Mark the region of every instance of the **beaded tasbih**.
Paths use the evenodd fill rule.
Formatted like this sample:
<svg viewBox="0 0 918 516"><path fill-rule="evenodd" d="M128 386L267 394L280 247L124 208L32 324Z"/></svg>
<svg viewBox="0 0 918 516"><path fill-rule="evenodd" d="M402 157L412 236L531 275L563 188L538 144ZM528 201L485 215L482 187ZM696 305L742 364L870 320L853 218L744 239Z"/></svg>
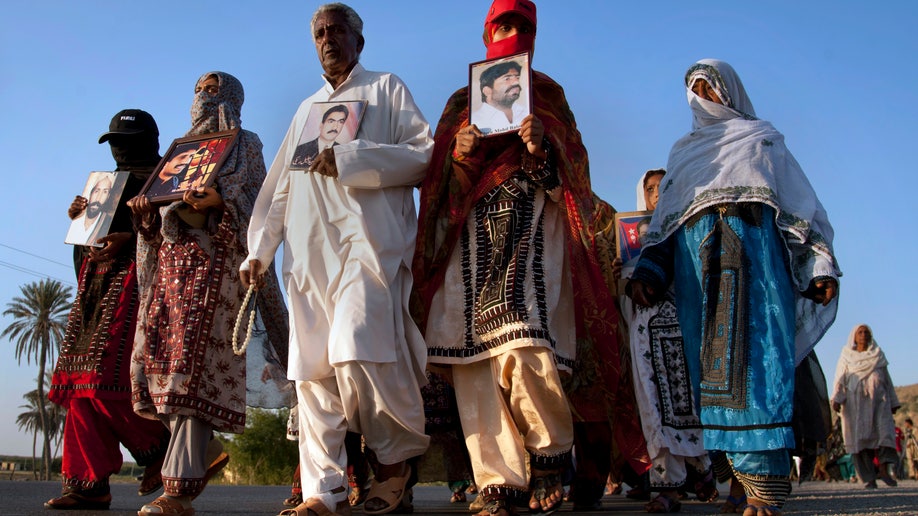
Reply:
<svg viewBox="0 0 918 516"><path fill-rule="evenodd" d="M253 299L257 296L254 283L249 286L234 325L232 345L235 355L239 356L245 353L247 347L250 341L254 325L256 314L256 304ZM249 313L248 324L244 341L241 347L238 346L238 335L240 327L246 311L249 306L251 300L253 302Z"/></svg>

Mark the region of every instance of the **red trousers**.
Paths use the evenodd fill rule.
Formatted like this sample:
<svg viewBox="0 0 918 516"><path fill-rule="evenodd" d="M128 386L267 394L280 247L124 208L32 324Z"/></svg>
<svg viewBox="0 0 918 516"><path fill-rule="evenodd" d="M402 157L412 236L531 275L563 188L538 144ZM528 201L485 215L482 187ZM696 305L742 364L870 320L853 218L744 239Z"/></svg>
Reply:
<svg viewBox="0 0 918 516"><path fill-rule="evenodd" d="M109 476L120 471L122 464L121 443L132 454L139 466L144 466L163 456L169 439L169 432L160 421L147 419L135 414L129 399L112 400L88 398L72 398L69 403L64 432L62 466L62 474L65 485L85 490L107 485Z"/></svg>

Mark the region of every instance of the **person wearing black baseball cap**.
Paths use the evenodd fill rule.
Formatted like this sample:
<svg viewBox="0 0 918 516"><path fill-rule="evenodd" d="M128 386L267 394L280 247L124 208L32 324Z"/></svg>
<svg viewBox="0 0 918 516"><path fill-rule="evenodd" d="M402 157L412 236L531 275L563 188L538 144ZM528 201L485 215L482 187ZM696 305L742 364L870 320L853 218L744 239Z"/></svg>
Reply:
<svg viewBox="0 0 918 516"><path fill-rule="evenodd" d="M118 170L131 173L115 212L109 234L97 240L103 248L76 246L74 256L78 279L78 288L48 397L54 402L67 408L62 459L63 494L45 503L46 508L68 510L100 510L109 508L111 500L109 476L120 471L122 465L121 444L131 453L137 464L146 468L137 494L148 495L162 486L161 466L169 439L169 431L159 422L143 418L134 412L131 402L130 363L137 305L137 285L135 269L136 240L127 200L138 194L160 159L157 125L150 114L137 109L127 109L115 114L107 131L99 139L99 144L108 141ZM78 195L67 212L71 219L78 217L87 209L88 199Z"/></svg>
<svg viewBox="0 0 918 516"><path fill-rule="evenodd" d="M143 110L135 109L126 109L117 113L112 119L109 126L109 131L101 135L99 139L100 144L108 140L114 135L134 135L142 133L149 133L158 137L159 133L157 124L151 115Z"/></svg>
<svg viewBox="0 0 918 516"><path fill-rule="evenodd" d="M129 170L133 168L154 168L160 159L159 152L159 132L157 124L151 115L145 111L138 109L126 109L117 113L112 119L109 125L109 130L101 135L98 140L100 144L108 141L110 145L119 170Z"/></svg>

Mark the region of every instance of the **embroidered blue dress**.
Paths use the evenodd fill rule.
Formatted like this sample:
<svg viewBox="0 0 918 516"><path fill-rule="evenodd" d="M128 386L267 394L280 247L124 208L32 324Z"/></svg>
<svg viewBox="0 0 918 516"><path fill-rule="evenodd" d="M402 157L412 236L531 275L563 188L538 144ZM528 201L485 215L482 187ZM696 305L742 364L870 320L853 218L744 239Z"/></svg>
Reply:
<svg viewBox="0 0 918 516"><path fill-rule="evenodd" d="M733 474L741 481L748 496L781 508L790 490L788 449L794 448L793 417L795 367L812 349L835 319L837 297L825 305L814 301L817 282L836 280L840 274L831 246L833 232L825 212L798 163L785 146L783 136L770 123L758 119L735 71L725 62L704 59L689 69L686 78L687 95L693 114L693 130L676 142L670 154L658 204L645 237L645 246L632 277L659 294L674 282L677 310L695 396L700 405L705 449L727 452ZM697 79L706 81L716 92L719 103L699 97L691 89Z"/></svg>

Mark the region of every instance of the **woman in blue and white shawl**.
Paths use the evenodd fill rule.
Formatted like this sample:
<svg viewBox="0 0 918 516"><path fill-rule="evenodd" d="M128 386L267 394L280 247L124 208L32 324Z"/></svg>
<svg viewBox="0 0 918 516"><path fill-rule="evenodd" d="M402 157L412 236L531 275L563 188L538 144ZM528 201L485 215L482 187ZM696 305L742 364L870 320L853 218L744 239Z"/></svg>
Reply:
<svg viewBox="0 0 918 516"><path fill-rule="evenodd" d="M648 306L663 296L670 281L674 282L676 303L695 394L699 397L705 448L725 452L714 465L721 480L734 476L747 496L746 516L780 514L790 488L790 449L795 448L791 420L793 411L794 369L833 323L836 313L839 270L832 248L833 231L823 208L801 168L785 146L783 135L768 122L758 119L738 75L726 62L704 59L690 67L685 77L686 92L693 115L693 130L676 142L671 151L658 205L645 238L645 247L627 290L637 304Z"/></svg>

